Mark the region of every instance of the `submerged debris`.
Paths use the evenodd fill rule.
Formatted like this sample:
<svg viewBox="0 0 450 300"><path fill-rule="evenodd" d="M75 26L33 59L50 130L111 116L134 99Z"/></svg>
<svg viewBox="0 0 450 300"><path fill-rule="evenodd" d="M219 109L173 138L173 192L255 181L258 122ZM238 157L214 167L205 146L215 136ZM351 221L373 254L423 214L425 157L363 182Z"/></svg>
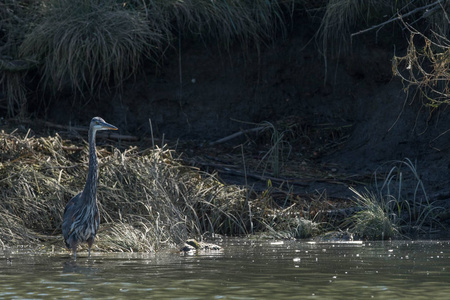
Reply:
<svg viewBox="0 0 450 300"><path fill-rule="evenodd" d="M188 239L181 248L179 252L185 252L206 251L221 251L223 248L215 244L203 242L199 242L194 239Z"/></svg>
<svg viewBox="0 0 450 300"><path fill-rule="evenodd" d="M316 237L314 240L318 242L331 242L350 241L354 241L355 237L355 235L351 232L347 230L343 231L344 230L338 230L334 231L330 231Z"/></svg>

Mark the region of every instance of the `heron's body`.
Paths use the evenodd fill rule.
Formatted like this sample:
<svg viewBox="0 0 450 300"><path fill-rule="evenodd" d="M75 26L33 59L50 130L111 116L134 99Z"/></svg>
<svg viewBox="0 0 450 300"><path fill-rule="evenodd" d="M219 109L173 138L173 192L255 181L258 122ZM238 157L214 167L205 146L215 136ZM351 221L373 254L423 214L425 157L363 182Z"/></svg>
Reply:
<svg viewBox="0 0 450 300"><path fill-rule="evenodd" d="M102 118L94 117L91 122L89 132L89 170L85 186L82 192L71 199L65 207L63 218L62 230L66 246L73 251L75 259L76 257L77 246L81 243L87 242L89 249L89 255L99 227L100 219L96 195L97 186L98 166L95 145L95 138L97 130L117 130L116 126L106 123Z"/></svg>
<svg viewBox="0 0 450 300"><path fill-rule="evenodd" d="M63 234L65 242L67 248L71 249L76 257L76 253L77 247L80 243L87 242L89 247L89 253L95 238L96 234L98 230L100 221L100 217L97 204L87 206L79 199L82 199L82 192L81 192L69 201L64 211L63 224Z"/></svg>

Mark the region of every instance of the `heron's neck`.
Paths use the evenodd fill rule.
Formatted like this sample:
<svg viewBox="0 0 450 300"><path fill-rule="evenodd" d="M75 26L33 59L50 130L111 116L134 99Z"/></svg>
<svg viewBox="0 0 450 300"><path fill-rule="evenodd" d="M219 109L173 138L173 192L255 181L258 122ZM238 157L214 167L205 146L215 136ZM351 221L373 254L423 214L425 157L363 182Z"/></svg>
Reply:
<svg viewBox="0 0 450 300"><path fill-rule="evenodd" d="M85 199L89 202L96 202L97 178L98 180L98 165L96 152L95 141L96 133L94 130L90 130L89 133L89 169L86 182L83 193L86 195Z"/></svg>

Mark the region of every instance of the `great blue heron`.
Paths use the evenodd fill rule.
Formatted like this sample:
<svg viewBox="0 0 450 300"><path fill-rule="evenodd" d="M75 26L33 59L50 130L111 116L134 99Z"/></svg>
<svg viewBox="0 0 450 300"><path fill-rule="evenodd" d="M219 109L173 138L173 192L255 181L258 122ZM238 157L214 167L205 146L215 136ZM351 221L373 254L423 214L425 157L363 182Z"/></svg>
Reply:
<svg viewBox="0 0 450 300"><path fill-rule="evenodd" d="M87 242L89 250L89 254L99 227L100 217L97 202L96 192L97 188L98 166L95 142L96 132L100 130L117 130L118 128L105 122L101 117L94 117L91 121L88 135L89 141L89 169L85 186L82 192L73 197L67 204L64 211L62 227L63 234L67 248L72 249L76 260L76 255L77 247L80 243Z"/></svg>

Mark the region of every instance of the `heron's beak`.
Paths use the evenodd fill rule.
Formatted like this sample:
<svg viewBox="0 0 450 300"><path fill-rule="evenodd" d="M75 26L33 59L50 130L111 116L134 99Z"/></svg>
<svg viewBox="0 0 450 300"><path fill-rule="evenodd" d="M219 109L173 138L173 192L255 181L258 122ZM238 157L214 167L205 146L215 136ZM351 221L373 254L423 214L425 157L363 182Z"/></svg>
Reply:
<svg viewBox="0 0 450 300"><path fill-rule="evenodd" d="M101 125L101 130L117 130L119 129L115 126L105 122L104 121Z"/></svg>

